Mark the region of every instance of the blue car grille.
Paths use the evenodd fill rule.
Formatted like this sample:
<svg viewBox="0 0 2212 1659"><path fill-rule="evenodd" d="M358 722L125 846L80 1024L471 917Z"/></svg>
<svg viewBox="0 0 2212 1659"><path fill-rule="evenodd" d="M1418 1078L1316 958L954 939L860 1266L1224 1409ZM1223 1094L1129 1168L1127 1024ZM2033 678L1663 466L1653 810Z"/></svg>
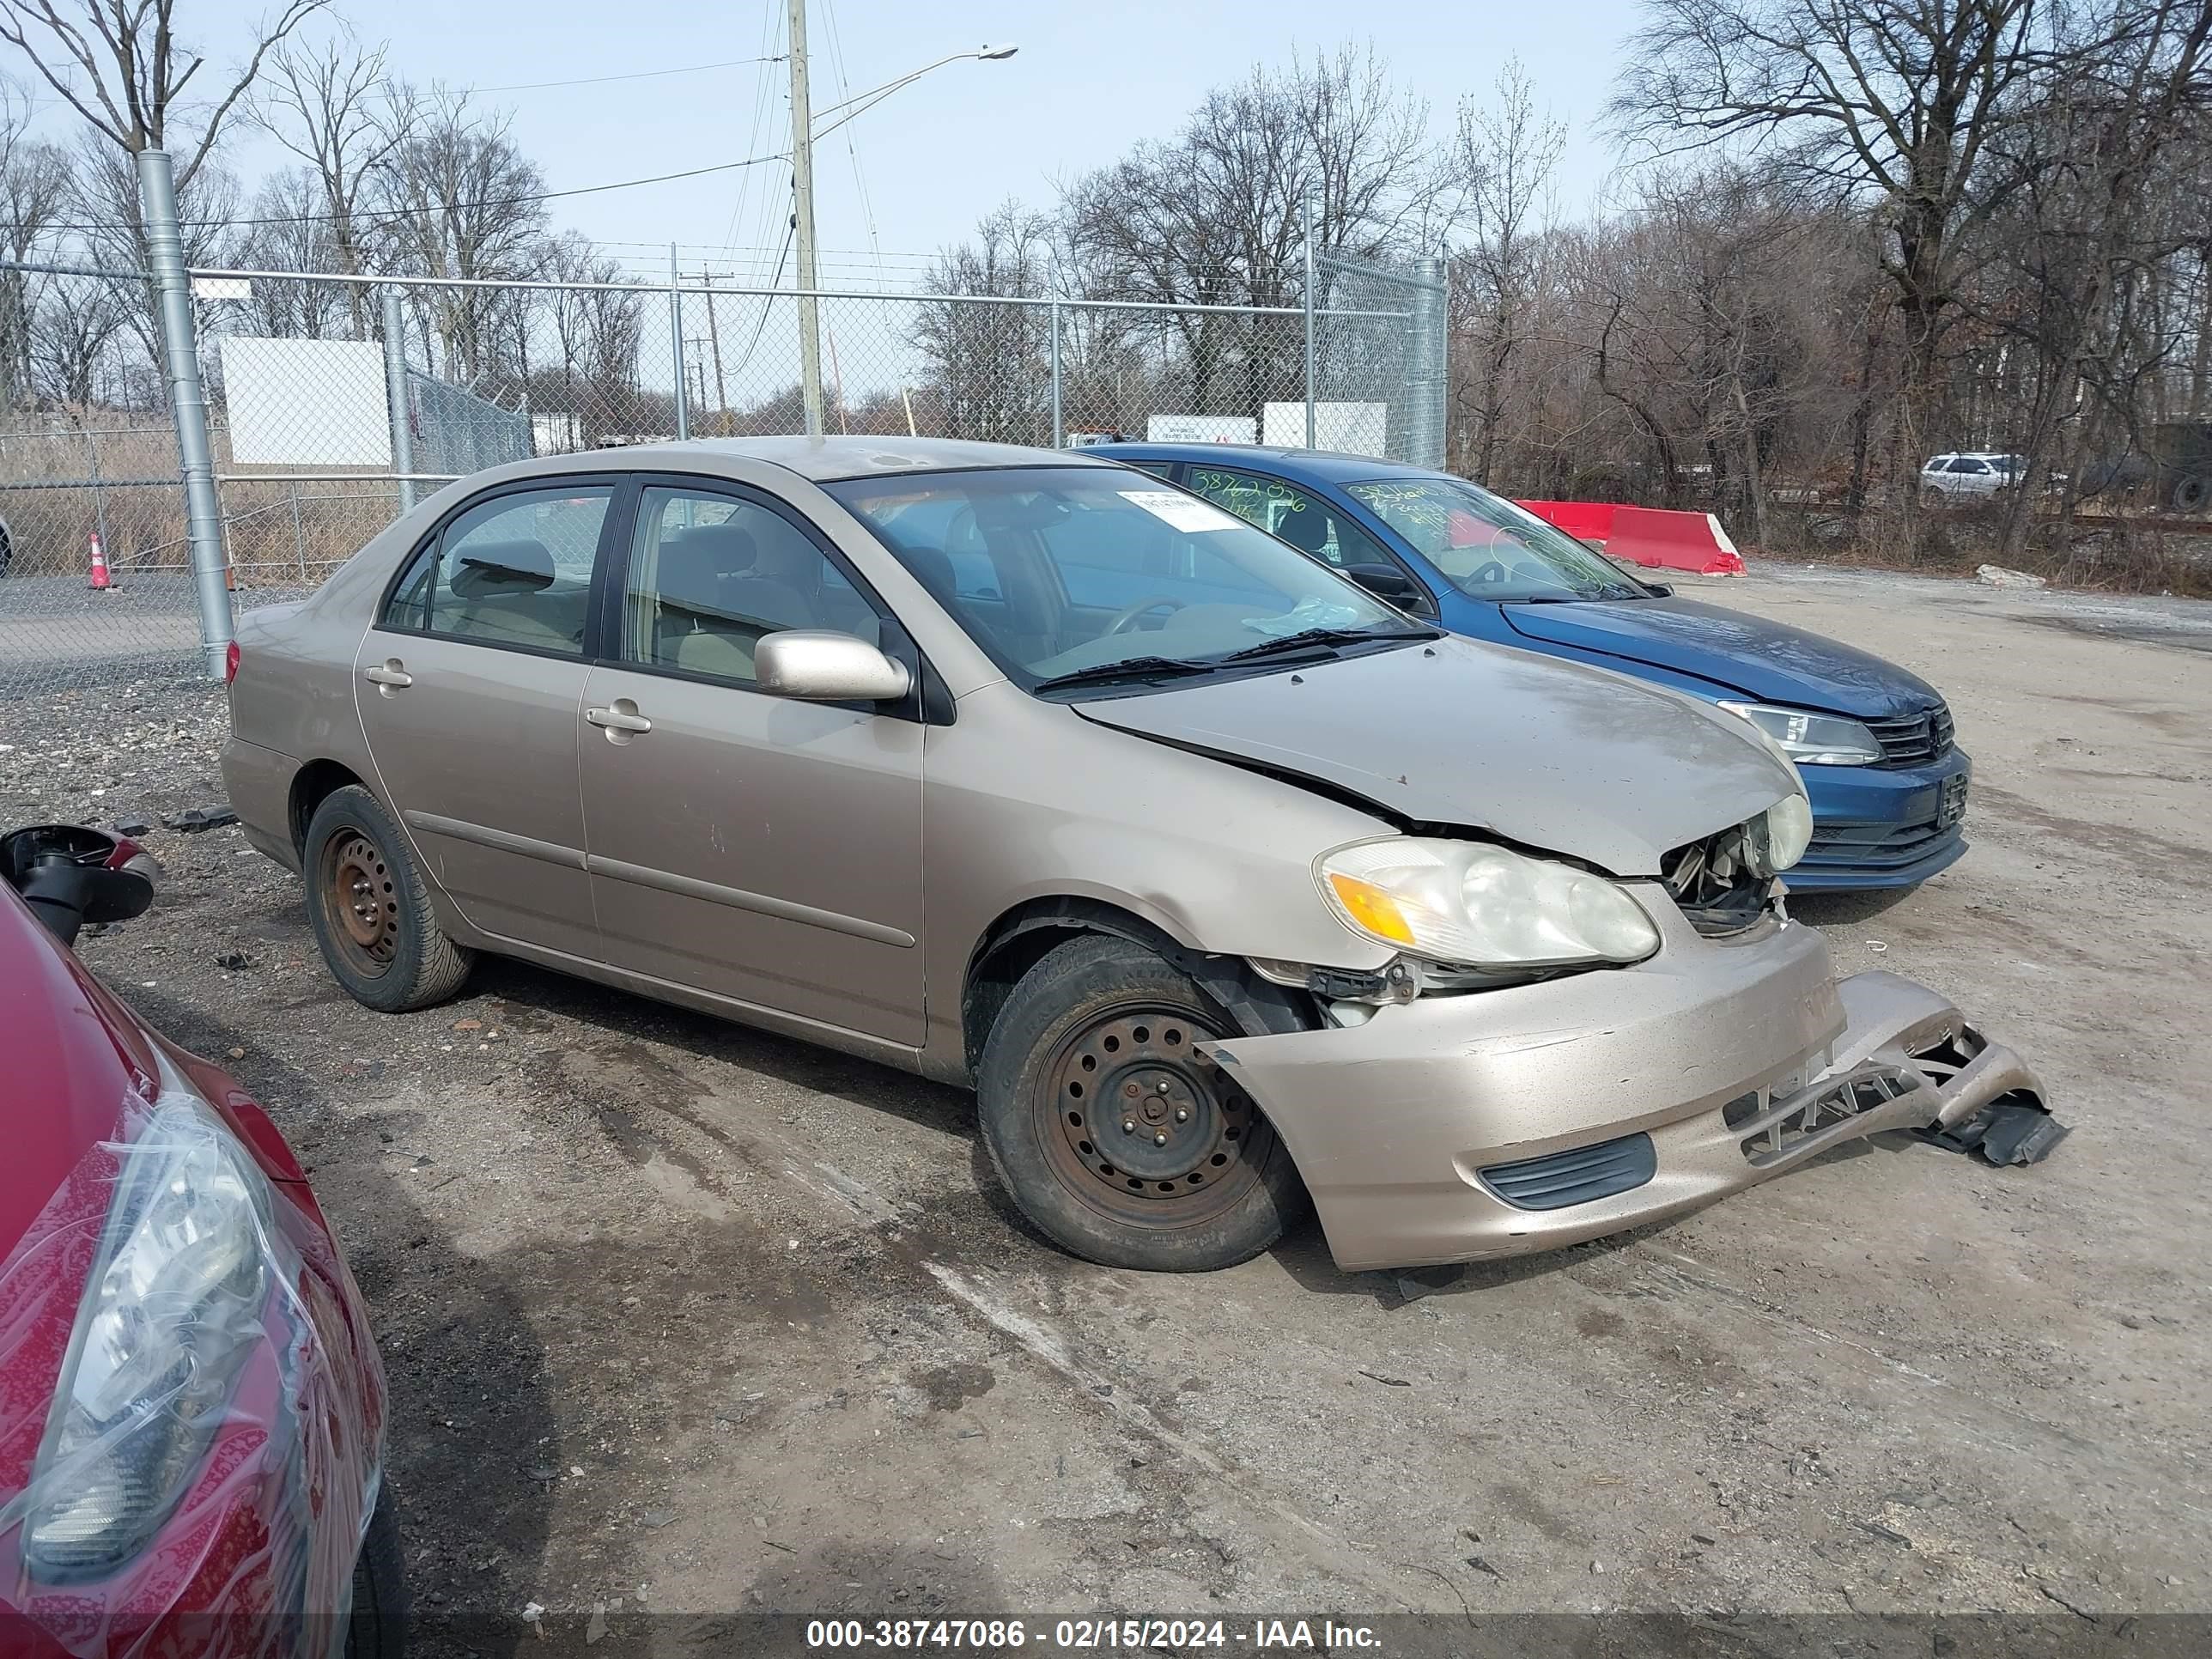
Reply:
<svg viewBox="0 0 2212 1659"><path fill-rule="evenodd" d="M1826 863L1839 863L1856 867L1902 866L1914 862L1958 833L1957 824L1929 820L1910 824L1830 822L1818 823L1802 864L1810 866Z"/></svg>
<svg viewBox="0 0 2212 1659"><path fill-rule="evenodd" d="M1877 763L1886 768L1899 769L1930 763L1944 757L1954 748L1954 723L1947 707L1941 702L1908 716L1864 722L1883 750L1883 759Z"/></svg>
<svg viewBox="0 0 2212 1659"><path fill-rule="evenodd" d="M1493 1194L1518 1209L1547 1212L1621 1194L1649 1182L1656 1174L1656 1150L1649 1135L1642 1133L1518 1162L1491 1166L1478 1171L1480 1181Z"/></svg>

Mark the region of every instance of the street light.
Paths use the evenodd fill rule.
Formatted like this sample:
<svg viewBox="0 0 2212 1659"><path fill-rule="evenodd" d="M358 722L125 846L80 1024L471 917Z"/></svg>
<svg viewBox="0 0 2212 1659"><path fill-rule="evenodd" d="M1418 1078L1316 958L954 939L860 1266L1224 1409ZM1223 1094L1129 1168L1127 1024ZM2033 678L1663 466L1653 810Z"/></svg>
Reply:
<svg viewBox="0 0 2212 1659"><path fill-rule="evenodd" d="M797 278L803 402L807 434L818 436L823 430L818 302L812 295L817 285L815 221L812 186L812 146L815 141L868 110L919 78L949 64L966 60L996 62L1011 58L1019 49L1014 45L953 53L823 111L837 118L817 131L810 99L805 33L806 0L788 0L790 86L793 153L794 226L798 262Z"/></svg>

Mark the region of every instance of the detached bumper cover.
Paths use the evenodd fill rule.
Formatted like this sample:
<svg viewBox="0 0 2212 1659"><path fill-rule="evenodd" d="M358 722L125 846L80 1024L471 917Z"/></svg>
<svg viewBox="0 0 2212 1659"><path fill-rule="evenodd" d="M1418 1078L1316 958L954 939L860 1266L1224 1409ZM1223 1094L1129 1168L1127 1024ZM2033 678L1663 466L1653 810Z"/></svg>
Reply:
<svg viewBox="0 0 2212 1659"><path fill-rule="evenodd" d="M1898 975L1873 972L1836 982L1820 935L1796 923L1773 924L1742 941L1707 941L1659 904L1661 953L1636 968L1382 1009L1358 1027L1230 1039L1207 1047L1267 1115L1297 1161L1338 1262L1347 1270L1442 1263L1554 1249L1677 1214L1784 1172L1846 1140L1902 1129L2031 1162L2064 1133L2044 1112L2040 1084L2013 1051L1985 1042L1948 1000Z"/></svg>

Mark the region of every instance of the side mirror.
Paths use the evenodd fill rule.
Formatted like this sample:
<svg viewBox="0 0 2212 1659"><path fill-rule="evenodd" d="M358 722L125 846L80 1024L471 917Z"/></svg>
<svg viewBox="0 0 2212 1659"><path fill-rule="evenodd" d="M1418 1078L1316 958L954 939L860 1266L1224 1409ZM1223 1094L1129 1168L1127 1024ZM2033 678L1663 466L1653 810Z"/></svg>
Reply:
<svg viewBox="0 0 2212 1659"><path fill-rule="evenodd" d="M1427 605L1430 597L1419 583L1395 565L1364 563L1342 566L1341 574L1381 599L1405 609Z"/></svg>
<svg viewBox="0 0 2212 1659"><path fill-rule="evenodd" d="M1674 588L1672 584L1646 582L1644 585L1652 596L1664 598L1674 596Z"/></svg>
<svg viewBox="0 0 2212 1659"><path fill-rule="evenodd" d="M76 826L54 825L21 829L0 839L0 872L45 925L67 945L74 942L83 924L125 921L143 914L152 903L154 887L135 846L100 831Z"/></svg>
<svg viewBox="0 0 2212 1659"><path fill-rule="evenodd" d="M829 630L796 629L767 634L755 646L754 671L758 689L766 693L799 700L829 702L878 702L904 697L912 687L912 678L906 667L876 647L853 635Z"/></svg>

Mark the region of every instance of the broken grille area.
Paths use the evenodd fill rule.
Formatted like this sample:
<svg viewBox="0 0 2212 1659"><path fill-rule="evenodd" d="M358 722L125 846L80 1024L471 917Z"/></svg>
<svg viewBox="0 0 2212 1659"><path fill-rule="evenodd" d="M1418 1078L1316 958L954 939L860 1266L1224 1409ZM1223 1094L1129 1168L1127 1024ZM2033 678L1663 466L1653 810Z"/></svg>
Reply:
<svg viewBox="0 0 2212 1659"><path fill-rule="evenodd" d="M1765 911L1773 889L1772 878L1754 874L1745 853L1746 826L1738 825L1670 852L1662 862L1662 881L1696 932L1709 937L1723 937L1743 932L1758 922Z"/></svg>
<svg viewBox="0 0 2212 1659"><path fill-rule="evenodd" d="M1739 1140L1740 1150L1747 1162L1758 1166L1787 1156L1807 1139L1836 1123L1850 1121L1923 1087L1920 1080L1901 1071L1891 1069L1848 1078L1790 1110L1772 1113L1767 1095L1758 1091L1739 1097L1723 1106L1723 1122L1731 1129L1749 1129Z"/></svg>

